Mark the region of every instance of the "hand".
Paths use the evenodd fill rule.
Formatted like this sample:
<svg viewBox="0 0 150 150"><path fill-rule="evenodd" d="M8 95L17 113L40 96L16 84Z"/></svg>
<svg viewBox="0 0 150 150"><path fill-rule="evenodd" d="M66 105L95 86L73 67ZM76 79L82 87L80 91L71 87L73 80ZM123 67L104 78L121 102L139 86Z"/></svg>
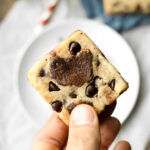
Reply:
<svg viewBox="0 0 150 150"><path fill-rule="evenodd" d="M107 150L117 135L119 131L120 127L120 123L116 118L110 117L110 116L114 109L116 104L114 102L111 106L107 106L107 107L104 112L100 115L100 122L99 120L96 113L92 107L87 105L83 105L83 104L78 106L73 110L71 114L70 121L69 130L68 128L64 123L58 116L55 112L53 114L50 119L44 127L37 136L33 145L33 146L32 150L61 150L59 149L68 150ZM129 143L125 141L121 141L116 144L114 150L131 150L131 147ZM69 136L68 133L68 129L69 131Z"/></svg>

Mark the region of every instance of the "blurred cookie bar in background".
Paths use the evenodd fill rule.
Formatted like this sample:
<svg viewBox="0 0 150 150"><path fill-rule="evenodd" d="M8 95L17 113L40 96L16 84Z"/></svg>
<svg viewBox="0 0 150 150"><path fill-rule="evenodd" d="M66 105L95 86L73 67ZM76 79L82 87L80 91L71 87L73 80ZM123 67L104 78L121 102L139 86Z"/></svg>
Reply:
<svg viewBox="0 0 150 150"><path fill-rule="evenodd" d="M103 0L104 8L105 13L109 15L119 14L126 13L124 14L131 13L137 13L150 14L150 0Z"/></svg>

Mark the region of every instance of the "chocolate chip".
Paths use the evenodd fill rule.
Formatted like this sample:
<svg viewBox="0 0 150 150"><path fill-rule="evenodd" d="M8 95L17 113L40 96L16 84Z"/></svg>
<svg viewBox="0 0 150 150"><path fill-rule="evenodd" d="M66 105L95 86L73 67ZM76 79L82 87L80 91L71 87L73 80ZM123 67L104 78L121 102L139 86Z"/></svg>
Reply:
<svg viewBox="0 0 150 150"><path fill-rule="evenodd" d="M72 98L76 98L78 96L73 92L68 95Z"/></svg>
<svg viewBox="0 0 150 150"><path fill-rule="evenodd" d="M51 50L50 53L52 57L55 57L56 55L56 51L55 50Z"/></svg>
<svg viewBox="0 0 150 150"><path fill-rule="evenodd" d="M85 92L86 96L91 97L93 97L98 91L98 90L95 86L93 82L92 84L88 85Z"/></svg>
<svg viewBox="0 0 150 150"><path fill-rule="evenodd" d="M98 59L96 62L97 68L100 64L100 61Z"/></svg>
<svg viewBox="0 0 150 150"><path fill-rule="evenodd" d="M62 102L59 100L55 100L57 101L52 102L52 107L55 111L60 112L61 112L62 108Z"/></svg>
<svg viewBox="0 0 150 150"><path fill-rule="evenodd" d="M115 87L115 79L113 79L109 84L110 87L113 91Z"/></svg>
<svg viewBox="0 0 150 150"><path fill-rule="evenodd" d="M140 5L137 5L135 12L139 13L143 10L142 9Z"/></svg>
<svg viewBox="0 0 150 150"><path fill-rule="evenodd" d="M79 43L74 41L75 42L71 42L69 46L70 53L73 55L76 55L81 49L81 47Z"/></svg>
<svg viewBox="0 0 150 150"><path fill-rule="evenodd" d="M43 69L41 69L39 73L40 78L41 77L44 77L45 75L45 70Z"/></svg>
<svg viewBox="0 0 150 150"><path fill-rule="evenodd" d="M50 80L49 87L49 91L59 91L60 90L58 86L52 82Z"/></svg>
<svg viewBox="0 0 150 150"><path fill-rule="evenodd" d="M68 58L64 58L56 56L53 60L50 65L50 70L52 78L56 80L60 85L66 86L70 86L74 85L79 87L83 85L84 83L89 82L93 79L93 74L92 61L93 57L90 51L86 49L85 50L81 50L83 51L77 56L72 56Z"/></svg>
<svg viewBox="0 0 150 150"><path fill-rule="evenodd" d="M71 103L67 108L67 109L69 112L70 114L72 112L73 108L77 107L76 106L76 104L75 103Z"/></svg>

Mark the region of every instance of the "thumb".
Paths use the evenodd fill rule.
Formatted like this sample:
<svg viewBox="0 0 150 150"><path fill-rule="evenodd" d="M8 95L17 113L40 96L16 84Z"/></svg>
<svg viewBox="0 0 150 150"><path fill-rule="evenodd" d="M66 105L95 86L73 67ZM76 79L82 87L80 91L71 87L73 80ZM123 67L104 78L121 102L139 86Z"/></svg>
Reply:
<svg viewBox="0 0 150 150"><path fill-rule="evenodd" d="M100 132L99 123L96 112L94 110L91 106L85 105L83 104L76 107L71 114L70 120L69 131L69 136L66 150L99 150L100 148Z"/></svg>

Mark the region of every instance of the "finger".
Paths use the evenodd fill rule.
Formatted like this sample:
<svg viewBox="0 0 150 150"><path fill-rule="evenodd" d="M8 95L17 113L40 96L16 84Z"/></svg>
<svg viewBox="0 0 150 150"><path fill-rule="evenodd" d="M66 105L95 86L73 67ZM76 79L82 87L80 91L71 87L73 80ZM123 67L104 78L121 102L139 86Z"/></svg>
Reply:
<svg viewBox="0 0 150 150"><path fill-rule="evenodd" d="M118 101L114 101L111 105L106 106L104 111L101 112L101 114L99 114L99 118L100 122L104 122L102 121L104 120L108 117L111 116L111 115L113 112L116 106L117 102Z"/></svg>
<svg viewBox="0 0 150 150"><path fill-rule="evenodd" d="M126 141L119 141L116 145L114 149L115 150L131 150L131 145Z"/></svg>
<svg viewBox="0 0 150 150"><path fill-rule="evenodd" d="M100 131L98 118L96 113L92 107L87 105L82 105L84 104L77 106L72 112L70 119L69 136L69 137L66 150L99 150L100 146Z"/></svg>
<svg viewBox="0 0 150 150"><path fill-rule="evenodd" d="M102 122L102 123L100 127L101 143L101 150L107 150L114 140L118 133L120 129L120 125L121 127L119 120L115 118L111 117L108 118Z"/></svg>
<svg viewBox="0 0 150 150"><path fill-rule="evenodd" d="M68 128L64 123L57 115L58 114L54 113L53 114L49 120L44 127L37 136L33 145L33 146L32 150L57 150L61 148L65 142L66 139L68 135Z"/></svg>

